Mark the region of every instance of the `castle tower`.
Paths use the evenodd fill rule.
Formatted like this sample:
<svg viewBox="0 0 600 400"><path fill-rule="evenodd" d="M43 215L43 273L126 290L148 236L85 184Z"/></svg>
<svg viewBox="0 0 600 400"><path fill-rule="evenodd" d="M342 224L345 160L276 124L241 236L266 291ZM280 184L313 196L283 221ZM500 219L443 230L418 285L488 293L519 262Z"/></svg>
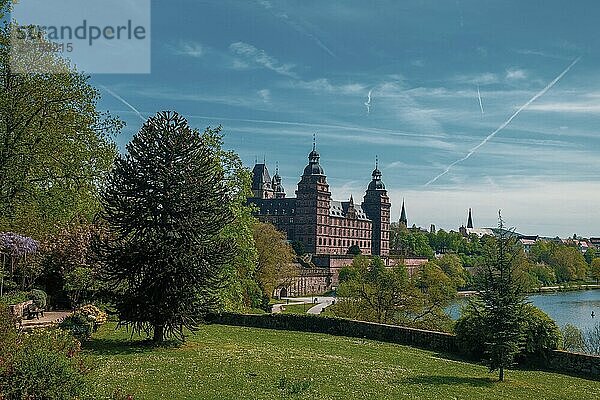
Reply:
<svg viewBox="0 0 600 400"><path fill-rule="evenodd" d="M472 215L472 211L469 207L468 216L467 228L471 228L471 230L474 226L473 227Z"/></svg>
<svg viewBox="0 0 600 400"><path fill-rule="evenodd" d="M252 173L253 174L251 190L254 198L265 199L270 199L274 198L274 192L272 186L272 181L265 163L264 162L261 164L257 162L254 167Z"/></svg>
<svg viewBox="0 0 600 400"><path fill-rule="evenodd" d="M296 238L303 243L307 252L314 254L322 254L328 252L328 247L323 240L319 245L317 236L327 231L331 199L331 195L324 171L319 162L320 156L316 149L316 144L313 137L313 148L308 157L309 163L305 168L296 192L296 208L295 212Z"/></svg>
<svg viewBox="0 0 600 400"><path fill-rule="evenodd" d="M384 184L381 179L382 174L378 167L378 162L376 159L376 165L372 175L372 179L367 188L362 206L369 219L372 221L372 246L371 250L373 255L385 256L389 255L389 235L390 213L391 204Z"/></svg>
<svg viewBox="0 0 600 400"><path fill-rule="evenodd" d="M282 185L282 180L280 175L279 174L278 170L278 166L276 166L276 172L272 180L272 186L274 193L274 197L278 199L280 199L285 198L286 194L285 193L284 187Z"/></svg>
<svg viewBox="0 0 600 400"><path fill-rule="evenodd" d="M408 224L407 221L407 217L405 207L405 203L403 198L401 213L399 221L399 225L405 228L407 228Z"/></svg>

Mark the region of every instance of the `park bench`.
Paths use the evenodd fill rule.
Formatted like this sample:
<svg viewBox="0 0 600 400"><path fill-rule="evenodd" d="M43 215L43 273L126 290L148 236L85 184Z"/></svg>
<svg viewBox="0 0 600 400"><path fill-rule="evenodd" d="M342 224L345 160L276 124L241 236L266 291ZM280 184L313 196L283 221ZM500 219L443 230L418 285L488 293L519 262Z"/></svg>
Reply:
<svg viewBox="0 0 600 400"><path fill-rule="evenodd" d="M34 303L32 303L24 307L23 312L23 317L27 317L25 318L30 319L36 318L39 319L40 315L43 317L44 315L44 309L39 307Z"/></svg>

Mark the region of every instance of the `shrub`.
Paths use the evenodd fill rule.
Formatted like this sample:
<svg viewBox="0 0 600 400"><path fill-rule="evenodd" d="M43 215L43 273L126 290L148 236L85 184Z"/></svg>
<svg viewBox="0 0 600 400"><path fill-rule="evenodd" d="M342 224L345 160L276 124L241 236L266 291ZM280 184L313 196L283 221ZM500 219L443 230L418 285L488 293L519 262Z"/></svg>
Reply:
<svg viewBox="0 0 600 400"><path fill-rule="evenodd" d="M542 356L545 350L558 348L561 341L561 333L559 328L549 316L531 304L526 304L523 308L521 319L521 330L523 341L520 356L521 360L531 357ZM482 358L486 349L486 344L490 334L485 323L484 310L480 305L473 303L464 308L455 326L455 332L461 349L466 355L477 358Z"/></svg>
<svg viewBox="0 0 600 400"><path fill-rule="evenodd" d="M7 293L6 293L0 298L0 302L8 305L12 305L24 302L28 300L29 300L29 296L27 292L21 291L11 291Z"/></svg>
<svg viewBox="0 0 600 400"><path fill-rule="evenodd" d="M43 309L46 307L47 301L47 296L45 292L41 290L37 289L34 289L30 291L29 299L33 300L34 304L39 308Z"/></svg>
<svg viewBox="0 0 600 400"><path fill-rule="evenodd" d="M561 329L562 337L562 344L561 348L566 351L577 352L585 352L586 348L585 340L583 334L581 330L575 326L571 324L567 324Z"/></svg>
<svg viewBox="0 0 600 400"><path fill-rule="evenodd" d="M561 332L559 328L553 320L548 315L538 308L530 304L526 304L523 311L523 331L525 338L524 353L531 355L540 355L546 350L558 348L561 341Z"/></svg>
<svg viewBox="0 0 600 400"><path fill-rule="evenodd" d="M65 318L59 325L59 328L68 332L69 332L80 341L86 341L90 339L94 329L93 322L89 320L86 316L80 313L76 312Z"/></svg>
<svg viewBox="0 0 600 400"><path fill-rule="evenodd" d="M96 331L98 327L107 321L107 314L95 306L90 304L82 307L66 318L59 324L59 328L70 332L74 336L81 341L86 341L91 339L92 333Z"/></svg>
<svg viewBox="0 0 600 400"><path fill-rule="evenodd" d="M461 315L455 324L454 331L457 337L459 347L464 354L470 357L481 358L485 351L485 344L487 336L487 331L481 305L470 303L461 310Z"/></svg>
<svg viewBox="0 0 600 400"><path fill-rule="evenodd" d="M80 397L85 392L85 383L83 377L85 370L79 358L80 346L78 341L68 334L60 330L37 330L30 334L21 334L17 343L17 349L11 361L10 368L6 369L0 379L0 393L7 399L71 399Z"/></svg>

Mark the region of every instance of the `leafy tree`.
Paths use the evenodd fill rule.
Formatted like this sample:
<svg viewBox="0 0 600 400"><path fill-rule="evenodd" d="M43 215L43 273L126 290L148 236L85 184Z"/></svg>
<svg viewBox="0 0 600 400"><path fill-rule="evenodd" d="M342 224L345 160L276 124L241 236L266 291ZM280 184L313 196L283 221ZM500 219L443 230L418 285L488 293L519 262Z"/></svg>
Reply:
<svg viewBox="0 0 600 400"><path fill-rule="evenodd" d="M11 52L11 24L5 23L0 30L0 230L11 230L39 238L45 234L81 215L91 220L99 208L98 187L111 167L117 151L111 136L121 130L122 122L106 114L99 113L96 108L99 92L89 84L89 77L77 72L64 60L57 57L55 53L40 51L34 54L22 54L17 51ZM0 15L8 13L10 1L0 1ZM24 67L27 71L15 71L13 67L17 63ZM50 68L63 73L44 73L44 67ZM31 48L36 49L33 42Z"/></svg>
<svg viewBox="0 0 600 400"><path fill-rule="evenodd" d="M59 306L76 306L80 301L92 299L99 288L96 277L98 272L98 264L91 247L92 237L105 234L100 225L89 224L83 219L66 226L56 233L46 237L42 244L42 257L43 273L39 281L49 295L52 303Z"/></svg>
<svg viewBox="0 0 600 400"><path fill-rule="evenodd" d="M251 196L251 172L243 166L241 159L235 152L223 149L223 134L220 126L214 129L206 129L202 134L202 139L219 160L219 167L222 171L227 188L231 198L229 206L234 219L221 231L221 238L232 240L236 250L232 258L224 266L225 281L219 297L223 309L233 311L242 311L246 307L258 308L263 300L261 292L255 279L255 273L258 263L258 254L253 237L254 227L257 220L252 214L253 208L247 204L247 198Z"/></svg>
<svg viewBox="0 0 600 400"><path fill-rule="evenodd" d="M219 292L223 278L223 266L230 261L233 250L232 240L221 238L222 230L232 221L231 199L218 158L209 148L198 131L191 129L184 118L175 112L160 112L146 122L127 146L128 154L118 158L102 195L104 210L101 215L107 223L109 237L96 243L97 254L103 265L102 277L111 285L120 321L133 327L134 332L153 332L153 341L160 342L171 335L184 339L183 328L196 329L201 316L219 307Z"/></svg>
<svg viewBox="0 0 600 400"><path fill-rule="evenodd" d="M584 257L586 261L590 266L592 262L597 256L597 251L594 247L590 246L586 251L584 255Z"/></svg>
<svg viewBox="0 0 600 400"><path fill-rule="evenodd" d="M561 329L562 335L562 344L561 348L564 350L573 352L577 352L581 353L586 351L586 345L584 336L581 330L575 326L571 324L567 324Z"/></svg>
<svg viewBox="0 0 600 400"><path fill-rule="evenodd" d="M414 256L432 258L434 254L432 249L429 244L429 240L426 234L424 233L407 229L402 225L394 224L390 226L390 248L393 253L406 257Z"/></svg>
<svg viewBox="0 0 600 400"><path fill-rule="evenodd" d="M522 338L521 323L524 301L524 294L516 278L516 271L522 250L518 245L512 232L505 230L503 221L499 212L499 234L497 238L488 248L488 256L483 268L483 273L479 288L481 300L483 304L483 313L485 324L489 328L488 342L486 346L490 371L499 370L499 380L504 381L504 369L512 364L515 356L519 351L519 346Z"/></svg>
<svg viewBox="0 0 600 400"><path fill-rule="evenodd" d="M460 257L454 254L444 254L443 256L435 260L435 262L442 270L452 281L452 285L456 288L460 288L465 286L468 277L467 276L468 274L463 267L462 262Z"/></svg>
<svg viewBox="0 0 600 400"><path fill-rule="evenodd" d="M257 222L254 227L254 240L258 254L258 267L256 270L256 279L262 291L264 300L263 307L267 307L275 289L279 284L289 285L292 279L295 275L295 270L292 264L295 257L291 246L287 243L285 233L279 231L272 224Z"/></svg>
<svg viewBox="0 0 600 400"><path fill-rule="evenodd" d="M592 262L591 264L590 271L592 278L596 280L596 283L598 283L600 279L600 258L595 258Z"/></svg>

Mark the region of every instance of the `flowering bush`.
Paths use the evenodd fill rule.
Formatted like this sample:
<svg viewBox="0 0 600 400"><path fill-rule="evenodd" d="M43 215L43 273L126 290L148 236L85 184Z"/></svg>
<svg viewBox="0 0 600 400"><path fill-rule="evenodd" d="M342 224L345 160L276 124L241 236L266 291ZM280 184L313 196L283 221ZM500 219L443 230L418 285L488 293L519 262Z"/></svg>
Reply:
<svg viewBox="0 0 600 400"><path fill-rule="evenodd" d="M59 328L69 331L77 338L82 341L90 340L92 333L96 331L98 327L107 321L107 314L94 305L89 304L78 309L59 324Z"/></svg>

